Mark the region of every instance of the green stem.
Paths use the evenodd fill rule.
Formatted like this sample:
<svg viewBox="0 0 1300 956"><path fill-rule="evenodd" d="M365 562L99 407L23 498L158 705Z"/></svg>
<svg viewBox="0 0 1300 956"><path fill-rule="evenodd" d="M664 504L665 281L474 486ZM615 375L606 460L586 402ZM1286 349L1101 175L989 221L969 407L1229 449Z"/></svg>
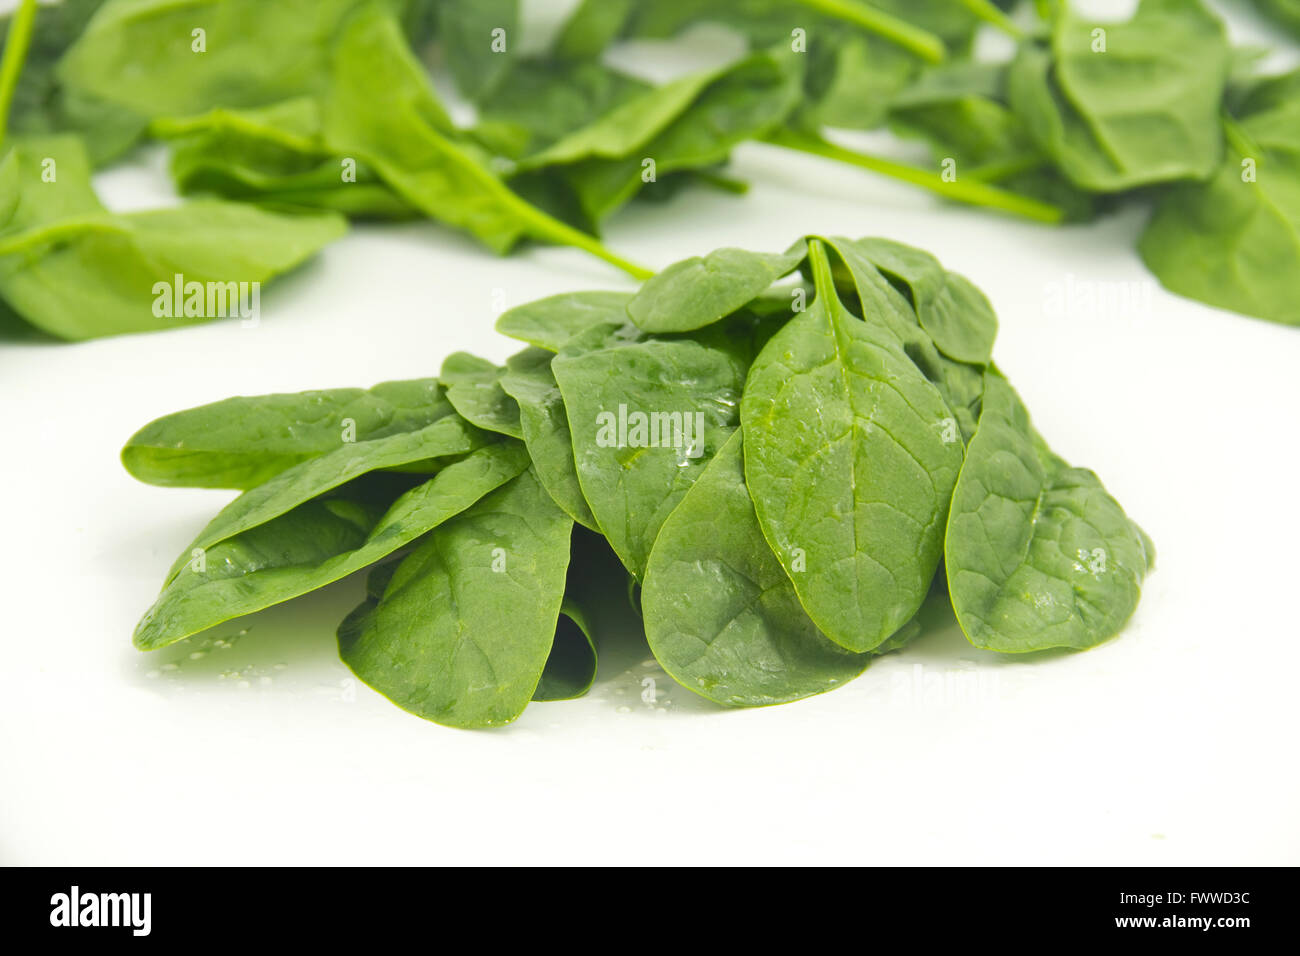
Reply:
<svg viewBox="0 0 1300 956"><path fill-rule="evenodd" d="M1023 38L1024 33L1002 10L989 0L958 0L958 2L977 18L992 25L1018 40Z"/></svg>
<svg viewBox="0 0 1300 956"><path fill-rule="evenodd" d="M1064 212L1058 207L974 181L948 182L935 173L899 162L861 153L838 146L820 137L783 129L766 140L776 145L864 168L920 187L952 200L999 210L1041 222L1056 224L1064 220Z"/></svg>
<svg viewBox="0 0 1300 956"><path fill-rule="evenodd" d="M947 52L942 40L937 36L907 21L872 7L858 0L795 0L800 4L825 15L851 23L892 42L931 63L938 63L944 60Z"/></svg>
<svg viewBox="0 0 1300 956"><path fill-rule="evenodd" d="M632 262L618 255L588 234L574 228L532 206L528 206L530 213L526 218L535 227L532 233L534 237L550 240L558 244L572 246L583 250L613 265L638 280L643 281L654 275L653 271Z"/></svg>
<svg viewBox="0 0 1300 956"><path fill-rule="evenodd" d="M525 225L525 232L532 238L581 249L642 281L651 277L653 272L618 255L604 246L596 238L569 225L533 205L513 191L499 178L447 140L438 137L443 146L444 155L457 164L462 171L479 182L485 192L493 196ZM430 208L424 197L407 195L414 205L429 214L431 218L438 218L438 209ZM383 163L372 160L376 168L382 168Z"/></svg>
<svg viewBox="0 0 1300 956"><path fill-rule="evenodd" d="M5 41L3 58L0 62L0 145L5 140L10 109L17 84L30 43L37 6L36 0L23 0L11 20Z"/></svg>

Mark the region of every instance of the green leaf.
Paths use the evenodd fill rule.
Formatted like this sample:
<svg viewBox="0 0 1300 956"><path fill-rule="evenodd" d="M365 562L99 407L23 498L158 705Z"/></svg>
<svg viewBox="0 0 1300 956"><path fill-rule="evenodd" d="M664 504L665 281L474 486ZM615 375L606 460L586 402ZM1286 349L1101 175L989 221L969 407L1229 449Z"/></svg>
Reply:
<svg viewBox="0 0 1300 956"><path fill-rule="evenodd" d="M1034 429L1017 394L1000 374L988 372L979 429L970 445L953 498L945 545L945 561L952 602L963 631L974 646L1005 652L1026 652L1058 647L1088 648L1113 636L1131 615L1138 601L1141 582L1155 559L1149 541L1090 471L1071 467L1051 452Z"/></svg>
<svg viewBox="0 0 1300 956"><path fill-rule="evenodd" d="M527 468L527 456L520 444L504 443L483 448L398 498L387 510L375 502L341 497L309 501L274 520L226 540L192 561L170 581L136 628L134 640L137 648L155 650L228 620L263 609L315 590L375 563L466 508Z"/></svg>
<svg viewBox="0 0 1300 956"><path fill-rule="evenodd" d="M251 489L296 464L338 449L351 429L357 442L367 442L400 433L417 431L454 412L434 378L382 383L369 390L345 389L231 398L164 416L143 427L130 438L120 455L126 470L138 480L162 486Z"/></svg>
<svg viewBox="0 0 1300 956"><path fill-rule="evenodd" d="M1209 177L1223 153L1217 121L1229 64L1229 48L1222 22L1197 0L1142 0L1134 17L1127 22L1098 24L1066 12L1054 21L1049 52L1030 42L1021 47L1008 75L1009 98L1038 143L1077 185L1097 192L1114 192L1171 180ZM1105 50L1101 51L1098 30L1104 30Z"/></svg>
<svg viewBox="0 0 1300 956"><path fill-rule="evenodd" d="M554 45L554 55L563 59L586 59L600 57L623 28L637 0L581 0L564 23Z"/></svg>
<svg viewBox="0 0 1300 956"><path fill-rule="evenodd" d="M113 214L102 209L89 186L89 165L79 141L70 137L26 141L14 147L0 166L0 199L14 212L0 230L0 295L25 320L47 332L69 340L177 327L235 314L253 317L255 288L260 302L260 284L298 265L345 232L346 223L340 216L324 212L284 215L241 204L209 200L144 212ZM182 295L171 294L177 276L182 276Z"/></svg>
<svg viewBox="0 0 1300 956"><path fill-rule="evenodd" d="M690 337L650 338L629 325L595 327L569 341L550 365L567 409L579 483L598 525L630 572L639 578L660 525L738 423L738 406L751 354L749 344L720 323Z"/></svg>
<svg viewBox="0 0 1300 956"><path fill-rule="evenodd" d="M975 431L983 388L983 363L971 364L955 360L940 352L931 336L923 329L911 305L875 265L882 240L870 239L852 240L830 237L821 239L839 258L849 273L851 290L860 306L856 311L873 317L884 323L902 344L905 352L922 374L934 385L953 414L963 442L968 441ZM978 321L963 335L976 337L987 325L976 311L969 314ZM943 430L946 439L952 433L945 422Z"/></svg>
<svg viewBox="0 0 1300 956"><path fill-rule="evenodd" d="M475 137L503 155L516 159L531 157L591 123L593 117L601 117L651 88L649 84L619 72L597 61L555 62L547 60L519 62L490 95L479 104ZM612 0L598 0L603 5Z"/></svg>
<svg viewBox="0 0 1300 956"><path fill-rule="evenodd" d="M517 56L515 46L520 40L519 0L440 0L438 12L438 27L446 60L461 93L471 100L476 100L490 93L504 78Z"/></svg>
<svg viewBox="0 0 1300 956"><path fill-rule="evenodd" d="M663 333L691 331L714 323L737 311L760 295L778 279L792 272L807 256L806 243L802 239L783 254L758 253L729 248L717 250L703 257L693 257L675 263L649 279L627 304L627 313L635 324L646 332Z"/></svg>
<svg viewBox="0 0 1300 956"><path fill-rule="evenodd" d="M1137 245L1144 261L1164 286L1176 293L1223 308L1285 324L1300 325L1300 100L1294 96L1300 85L1299 70L1267 84L1244 103L1240 119L1227 121L1229 147L1220 168L1208 182L1175 186L1162 199Z"/></svg>
<svg viewBox="0 0 1300 956"><path fill-rule="evenodd" d="M622 325L628 321L627 307L633 294L620 292L577 292L560 294L531 302L511 309L502 314L496 322L496 329L503 334L552 352L558 352L571 337L593 326L608 324Z"/></svg>
<svg viewBox="0 0 1300 956"><path fill-rule="evenodd" d="M331 153L322 142L319 105L312 98L300 97L263 107L240 110L216 109L183 119L163 118L152 122L149 132L172 143L170 171L181 193L210 193L234 199L329 209L354 217L397 219L420 215L414 206L402 199L366 164ZM348 162L356 163L351 180L343 179Z"/></svg>
<svg viewBox="0 0 1300 956"><path fill-rule="evenodd" d="M655 183L676 172L704 169L725 161L733 148L746 140L760 138L779 127L797 104L800 96L801 65L797 55L773 51L757 53L724 69L689 75L638 96L520 165L523 171L546 170L549 175L572 190L587 219L598 223L646 187L652 159Z"/></svg>
<svg viewBox="0 0 1300 956"><path fill-rule="evenodd" d="M486 360L465 352L456 352L445 358L439 377L446 388L447 399L461 416L479 428L519 439L525 437L520 422L520 410L517 402L502 389L500 380L504 369Z"/></svg>
<svg viewBox="0 0 1300 956"><path fill-rule="evenodd" d="M63 0L57 3L41 4L34 24L29 51L17 81L8 122L9 131L24 137L74 133L82 137L89 155L98 166L126 151L139 139L146 125L145 119L130 110L115 106L83 91L68 91L55 76L55 65L84 29L91 17L103 4L103 0ZM0 18L0 34L7 38L11 17Z"/></svg>
<svg viewBox="0 0 1300 956"><path fill-rule="evenodd" d="M430 537L401 562L378 602L353 613L339 629L340 656L359 678L411 713L448 726L471 728L501 725L517 718L534 696L553 645L569 559L572 522L553 503L530 470L432 531Z"/></svg>
<svg viewBox="0 0 1300 956"><path fill-rule="evenodd" d="M353 14L377 7L374 0L221 0L115 0L104 5L55 68L58 79L73 91L97 96L150 119L161 116L186 116L219 107L242 108L264 106L297 96L316 93L329 70L334 37ZM204 52L196 52L194 30L202 28Z"/></svg>
<svg viewBox="0 0 1300 956"><path fill-rule="evenodd" d="M718 703L745 706L766 705L790 701L834 689L864 671L871 655L850 653L825 638L803 610L789 578L763 538L745 482L741 432L731 436L664 523L651 552L642 595L648 641L657 660L672 677L688 689Z"/></svg>
<svg viewBox="0 0 1300 956"><path fill-rule="evenodd" d="M771 338L751 369L741 404L747 481L764 535L791 579L805 609L824 634L848 650L865 651L877 647L901 627L920 607L941 556L943 525L962 456L961 442L944 434L952 415L940 394L912 362L885 322L870 314L860 321L839 302L824 246L812 242L809 253L818 297Z"/></svg>
<svg viewBox="0 0 1300 956"><path fill-rule="evenodd" d="M246 491L219 512L175 562L169 574L169 580L179 573L196 549L208 549L221 542L272 520L307 502L368 473L435 459L465 455L487 443L488 436L474 428L458 415L449 414L421 429L360 442L345 442L333 450L290 467L264 482Z"/></svg>
<svg viewBox="0 0 1300 956"><path fill-rule="evenodd" d="M594 531L599 527L584 496L577 476L572 439L564 401L551 368L552 354L541 349L531 348L508 358L506 372L501 377L501 387L518 401L522 434L538 478L559 506L577 522Z"/></svg>
<svg viewBox="0 0 1300 956"><path fill-rule="evenodd" d="M893 281L907 296L920 324L939 350L956 361L983 365L991 361L993 343L997 332L997 319L987 299L979 289L961 275L946 271L935 257L914 247L884 239L862 239L854 244L880 272Z"/></svg>

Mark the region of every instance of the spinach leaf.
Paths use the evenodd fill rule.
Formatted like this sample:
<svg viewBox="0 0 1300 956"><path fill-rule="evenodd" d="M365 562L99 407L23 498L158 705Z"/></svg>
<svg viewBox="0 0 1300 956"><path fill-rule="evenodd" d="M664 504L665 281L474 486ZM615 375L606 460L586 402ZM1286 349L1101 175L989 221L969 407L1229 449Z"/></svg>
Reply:
<svg viewBox="0 0 1300 956"><path fill-rule="evenodd" d="M219 108L249 110L308 95L319 101L323 153L353 159L376 174L406 203L438 221L466 231L497 252L506 252L526 237L583 248L640 278L649 273L611 253L590 236L558 220L511 191L492 168L491 157L452 124L412 51L392 6L382 0L294 0L268 5L252 0L226 0L219 4L150 0L109 2L60 63L59 76L72 90L106 90L112 101L150 118L187 117ZM191 53L190 37L196 4L204 9L206 53ZM158 55L141 62L137 50L156 50Z"/></svg>
<svg viewBox="0 0 1300 956"><path fill-rule="evenodd" d="M603 117L520 164L522 172L545 170L549 176L571 190L588 221L599 223L646 186L647 160L653 160L655 180L675 172L706 168L725 160L736 145L776 130L797 104L800 87L800 63L793 53L775 51L758 53L722 70L689 75L631 99Z"/></svg>
<svg viewBox="0 0 1300 956"><path fill-rule="evenodd" d="M1025 652L1057 647L1087 648L1114 636L1137 605L1141 582L1155 559L1151 543L1090 471L1071 467L1050 451L1033 427L1019 397L1003 377L991 370L986 377L982 415L954 493L945 544L945 561L952 603L965 634L974 646L1007 652Z"/></svg>
<svg viewBox="0 0 1300 956"><path fill-rule="evenodd" d="M301 263L346 230L344 219L326 212L283 215L246 205L212 200L191 202L178 207L125 214L108 213L90 189L88 160L78 139L69 136L17 143L0 163L0 208L11 211L0 227L0 296L29 323L58 337L71 340L176 327L238 312L252 301L252 289ZM171 291L177 276L183 277L183 292L174 296Z"/></svg>
<svg viewBox="0 0 1300 956"><path fill-rule="evenodd" d="M1054 168L1049 157L1036 145L1024 121L1006 103L1005 65L973 61L947 63L921 73L913 84L899 93L889 104L889 126L898 136L923 139L930 145L935 164L951 159L957 179L996 184L1004 190L1042 201L1060 210L1068 221L1090 220L1098 205L1095 195L1074 185Z"/></svg>
<svg viewBox="0 0 1300 956"><path fill-rule="evenodd" d="M882 321L902 344L904 351L921 373L934 385L953 414L963 444L975 433L983 388L984 364L957 361L940 352L930 335L923 329L912 306L876 267L874 260L879 257L881 240L871 239L852 240L832 237L821 239L837 255L850 275L851 298L857 298L862 316L870 315ZM951 318L959 322L969 322L969 327L957 327L956 336L969 341L978 339L989 326L979 309L966 313L953 311ZM943 429L945 438L954 437L946 422ZM920 252L896 243L904 250Z"/></svg>
<svg viewBox="0 0 1300 956"><path fill-rule="evenodd" d="M440 374L440 380L446 388L447 399L460 415L479 428L520 439L524 437L520 421L520 409L515 399L503 390L500 379L504 370L489 361L464 352L456 352L445 358Z"/></svg>
<svg viewBox="0 0 1300 956"><path fill-rule="evenodd" d="M477 100L491 92L501 81L510 68L515 44L520 40L520 21L519 0L440 0L438 7L438 28L447 62L461 93L471 100Z"/></svg>
<svg viewBox="0 0 1300 956"><path fill-rule="evenodd" d="M598 58L623 29L638 0L581 0L564 23L555 43L554 52L557 57L568 60Z"/></svg>
<svg viewBox="0 0 1300 956"><path fill-rule="evenodd" d="M73 140L32 144L22 153L12 151L0 168L0 190L19 211L0 232L0 294L29 322L67 340L170 327L256 306L253 290L269 277L294 265L343 232L342 221L325 214L288 217L234 204L194 203L179 208L117 216L104 212L92 195L78 215L60 200L77 194L75 182L56 199L57 185L35 186L38 164L59 162L52 154L62 156L65 175L74 178L80 170ZM173 310L170 290L177 275L187 283ZM166 300L160 311L160 286Z"/></svg>
<svg viewBox="0 0 1300 956"><path fill-rule="evenodd" d="M567 410L579 483L598 525L630 572L639 578L660 525L738 423L738 405L751 355L748 342L731 336L723 325L714 325L689 337L651 338L629 326L610 326L596 326L570 340L550 365Z"/></svg>
<svg viewBox="0 0 1300 956"><path fill-rule="evenodd" d="M1014 108L1024 119L1033 137L1074 183L1097 192L1112 192L1169 180L1207 178L1220 161L1222 146L1216 119L1229 65L1229 48L1222 23L1197 0L1142 0L1132 20L1103 27L1065 11L1053 22L1050 51L1029 42L1021 47L1008 76L1008 92ZM1099 45L1095 29L1104 29L1104 51Z"/></svg>
<svg viewBox="0 0 1300 956"><path fill-rule="evenodd" d="M633 294L620 292L578 292L559 294L513 308L502 314L496 322L496 329L503 334L551 352L558 352L571 337L593 326L609 324L622 325L628 321L627 308Z"/></svg>
<svg viewBox="0 0 1300 956"><path fill-rule="evenodd" d="M530 470L526 471L460 514L442 523L397 567L380 600L346 620L338 632L340 655L359 678L408 711L445 725L466 728L500 725L518 718L537 689L554 642L569 557L572 522L554 504Z"/></svg>
<svg viewBox="0 0 1300 956"><path fill-rule="evenodd" d="M910 246L884 239L865 239L855 242L855 248L866 255L875 267L904 291L915 312L920 325L941 352L954 360L974 364L987 364L991 359L993 343L997 329L997 319L986 297L965 277L945 270L933 256Z"/></svg>
<svg viewBox="0 0 1300 956"><path fill-rule="evenodd" d="M435 378L382 383L369 390L345 389L231 398L164 416L143 427L130 438L120 456L127 471L140 481L162 486L249 489L265 482L293 465L335 450L348 438L366 442L426 427L454 412Z"/></svg>
<svg viewBox="0 0 1300 956"><path fill-rule="evenodd" d="M141 649L157 649L233 618L248 614L315 590L377 562L463 510L528 467L522 445L503 443L482 448L406 493L386 508L380 502L342 497L311 500L276 519L220 542L202 556L194 558L170 581L136 628L134 642Z"/></svg>
<svg viewBox="0 0 1300 956"><path fill-rule="evenodd" d="M150 126L151 134L172 141L170 171L181 193L209 193L242 200L330 209L352 217L399 219L420 215L416 208L396 194L368 165L331 153L323 142L319 105L315 99L300 97L263 107L238 110L220 108L190 117L156 119Z"/></svg>
<svg viewBox="0 0 1300 956"><path fill-rule="evenodd" d="M1160 201L1137 246L1145 262L1163 285L1172 291L1209 304L1285 324L1300 325L1300 97L1299 70L1266 83L1246 99L1237 118L1224 118L1228 147L1222 164L1209 182L1175 185Z"/></svg>
<svg viewBox="0 0 1300 956"><path fill-rule="evenodd" d="M598 530L596 520L583 494L577 475L572 438L563 399L551 368L552 354L541 349L531 348L508 358L506 371L501 377L501 387L518 402L522 434L538 478L559 506L578 523L594 531Z"/></svg>
<svg viewBox="0 0 1300 956"><path fill-rule="evenodd" d="M644 283L640 290L627 304L627 312L632 321L644 331L658 333L686 332L714 323L736 312L764 292L777 279L792 272L807 256L807 245L801 240L783 254L756 253L738 249L721 249L702 257L694 257L677 262Z"/></svg>
<svg viewBox="0 0 1300 956"><path fill-rule="evenodd" d="M672 677L688 689L718 703L749 706L780 703L831 690L862 673L871 658L869 654L848 652L825 638L802 609L791 581L763 538L745 482L741 432L731 435L665 522L651 551L642 594L647 636L656 659Z"/></svg>
<svg viewBox="0 0 1300 956"><path fill-rule="evenodd" d="M179 573L196 549L209 549L214 545L272 520L307 502L370 472L441 458L465 455L487 443L487 436L454 414L449 414L423 428L362 442L345 443L333 450L290 467L242 494L219 512L175 562L169 574L169 581Z"/></svg>
<svg viewBox="0 0 1300 956"><path fill-rule="evenodd" d="M8 115L8 130L21 136L47 136L64 133L75 133L81 136L91 159L99 165L122 154L139 139L145 128L145 120L131 111L108 103L95 95L67 90L55 76L56 63L80 34L104 0L62 0L57 3L41 4L34 19L28 52L12 90L13 96ZM13 17L0 18L0 34L7 43Z"/></svg>
<svg viewBox="0 0 1300 956"><path fill-rule="evenodd" d="M771 338L749 372L740 409L745 435L745 474L763 533L791 580L809 616L830 639L853 652L877 648L913 616L923 600L940 557L943 525L962 456L961 441L945 441L945 423L953 417L942 397L907 356L900 341L881 320L869 314L859 321L838 299L825 247L814 241L809 248L817 298Z"/></svg>
<svg viewBox="0 0 1300 956"><path fill-rule="evenodd" d="M593 117L601 117L650 89L650 85L598 62L585 60L580 62L527 61L516 65L494 92L479 104L478 122L473 131L475 137L502 155L518 160L537 154L591 123Z"/></svg>

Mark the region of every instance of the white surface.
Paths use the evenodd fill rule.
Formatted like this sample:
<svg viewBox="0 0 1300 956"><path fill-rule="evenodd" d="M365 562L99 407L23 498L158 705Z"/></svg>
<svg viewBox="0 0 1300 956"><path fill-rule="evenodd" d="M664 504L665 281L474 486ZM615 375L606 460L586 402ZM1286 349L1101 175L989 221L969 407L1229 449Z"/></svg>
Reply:
<svg viewBox="0 0 1300 956"><path fill-rule="evenodd" d="M132 650L129 635L172 559L230 494L137 485L117 464L118 448L136 428L158 415L231 395L350 385L435 374L445 353L466 348L500 360L514 347L492 331L495 289L508 306L565 290L629 285L602 264L567 249L538 249L501 261L437 225L358 228L305 270L265 291L260 328L228 323L77 345L0 345L5 532L0 564L6 609L0 713L0 861L51 864L713 862L1207 864L1300 862L1300 782L1296 753L1300 643L1294 610L1299 333L1176 299L1156 287L1133 251L1141 212L1057 231L947 206L866 174L752 145L739 151L734 172L756 184L746 199L697 191L617 217L608 244L655 267L727 244L777 251L802 232L889 236L925 247L985 289L1002 319L996 354L1055 447L1070 460L1092 467L1158 544L1159 560L1137 614L1122 637L1094 651L1026 663L974 651L955 633L927 635L834 694L772 709L723 712L677 687L635 647L607 653L595 691L582 701L532 705L514 726L495 732L456 732L410 717L352 678L337 658L332 629L359 597L357 579L211 632L211 637L243 636L228 649L198 639L149 656ZM1052 294L1069 282L1142 283L1136 307L1049 314ZM103 177L104 194L117 205L152 204L159 193L156 156ZM658 706L641 702L643 677L657 678Z"/></svg>

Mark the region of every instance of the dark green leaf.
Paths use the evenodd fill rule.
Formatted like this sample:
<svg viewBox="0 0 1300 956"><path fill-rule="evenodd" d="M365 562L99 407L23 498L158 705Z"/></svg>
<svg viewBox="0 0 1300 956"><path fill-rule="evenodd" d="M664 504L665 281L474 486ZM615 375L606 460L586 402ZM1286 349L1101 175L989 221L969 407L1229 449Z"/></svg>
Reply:
<svg viewBox="0 0 1300 956"><path fill-rule="evenodd" d="M1150 542L1090 471L1071 467L1051 452L1033 428L1023 404L1006 380L991 370L987 376L981 419L955 490L945 545L945 561L953 606L967 638L978 647L1007 652L1025 652L1057 647L1087 648L1114 636L1137 605L1141 582L1155 559Z"/></svg>

